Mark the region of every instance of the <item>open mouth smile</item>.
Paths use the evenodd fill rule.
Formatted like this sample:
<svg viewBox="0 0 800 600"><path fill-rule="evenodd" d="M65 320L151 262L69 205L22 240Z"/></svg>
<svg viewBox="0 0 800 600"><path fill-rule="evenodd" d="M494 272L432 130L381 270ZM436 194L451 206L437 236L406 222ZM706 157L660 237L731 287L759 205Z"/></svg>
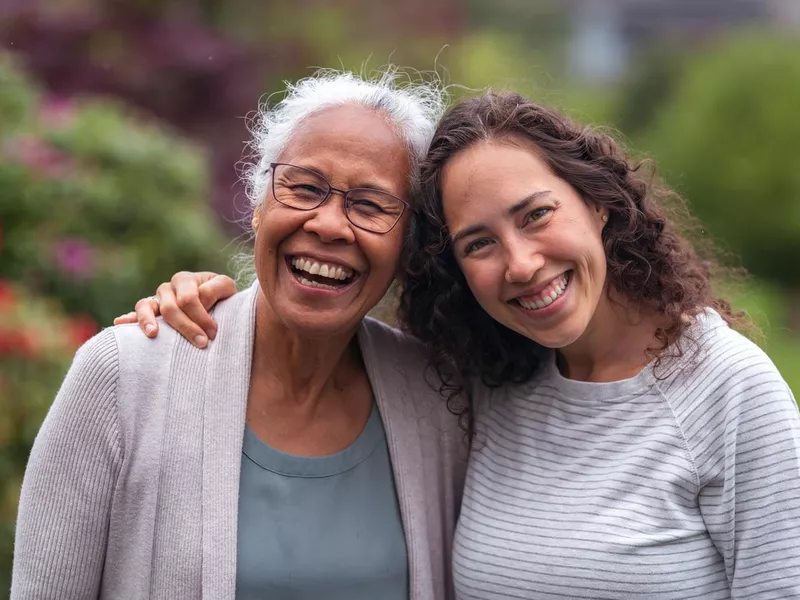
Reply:
<svg viewBox="0 0 800 600"><path fill-rule="evenodd" d="M540 311L547 308L561 298L567 290L572 278L572 271L568 271L554 280L543 290L535 295L523 296L513 299L512 302L520 306L527 311Z"/></svg>
<svg viewBox="0 0 800 600"><path fill-rule="evenodd" d="M322 262L310 257L300 256L288 256L287 263L289 269L297 281L306 287L336 291L342 290L351 285L361 275L356 271L344 266L328 262Z"/></svg>

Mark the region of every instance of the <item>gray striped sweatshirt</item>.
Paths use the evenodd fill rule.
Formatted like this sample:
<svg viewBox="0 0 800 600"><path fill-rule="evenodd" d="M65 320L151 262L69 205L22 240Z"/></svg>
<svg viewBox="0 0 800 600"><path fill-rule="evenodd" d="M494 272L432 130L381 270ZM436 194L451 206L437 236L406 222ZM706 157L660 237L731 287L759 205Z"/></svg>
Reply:
<svg viewBox="0 0 800 600"><path fill-rule="evenodd" d="M599 384L563 379L552 360L531 383L476 392L476 441L471 455L462 510L454 544L454 575L458 599L648 599L652 600L800 598L800 416L790 390L766 355L755 345L729 328L717 314L708 310L689 331L696 344L687 343L685 355L623 381Z"/></svg>

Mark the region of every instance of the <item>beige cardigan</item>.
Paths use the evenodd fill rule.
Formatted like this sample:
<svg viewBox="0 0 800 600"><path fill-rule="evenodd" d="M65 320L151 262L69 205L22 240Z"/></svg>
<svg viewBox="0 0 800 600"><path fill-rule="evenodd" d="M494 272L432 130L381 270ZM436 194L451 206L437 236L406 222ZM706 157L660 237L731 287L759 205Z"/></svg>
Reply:
<svg viewBox="0 0 800 600"><path fill-rule="evenodd" d="M218 336L206 351L198 350L167 326L154 341L147 338L133 325L109 328L88 342L79 352L36 439L23 483L17 527L11 598L15 599L80 598L233 600L235 596L239 475L255 322L256 285L217 305ZM467 450L464 436L440 396L425 383L423 352L417 342L376 321L367 318L357 335L386 431L408 551L411 600L436 600L453 597L450 563L453 534L461 497Z"/></svg>

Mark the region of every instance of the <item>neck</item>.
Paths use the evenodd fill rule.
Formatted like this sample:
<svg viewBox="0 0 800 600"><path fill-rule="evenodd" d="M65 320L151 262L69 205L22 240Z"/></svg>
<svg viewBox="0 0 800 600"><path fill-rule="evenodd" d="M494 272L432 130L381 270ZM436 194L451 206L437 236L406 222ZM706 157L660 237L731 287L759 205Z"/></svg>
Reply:
<svg viewBox="0 0 800 600"><path fill-rule="evenodd" d="M585 332L576 342L558 350L557 356L559 369L565 377L576 380L594 382L611 382L633 377L643 369L650 361L648 350L659 344L655 334L660 322L658 315L632 305L627 298L613 292L609 294L604 291L597 308Z"/></svg>
<svg viewBox="0 0 800 600"><path fill-rule="evenodd" d="M251 373L270 390L270 402L292 405L291 408L306 408L313 411L324 399L336 399L342 396L335 391L344 389L357 373L363 370L355 338L356 330L329 337L304 337L286 328L276 317L264 298L260 295L256 309L256 329Z"/></svg>

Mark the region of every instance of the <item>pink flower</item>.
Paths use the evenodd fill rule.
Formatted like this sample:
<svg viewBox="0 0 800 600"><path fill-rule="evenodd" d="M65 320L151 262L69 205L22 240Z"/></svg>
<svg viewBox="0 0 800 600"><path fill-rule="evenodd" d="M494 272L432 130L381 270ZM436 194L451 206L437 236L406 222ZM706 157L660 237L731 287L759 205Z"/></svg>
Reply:
<svg viewBox="0 0 800 600"><path fill-rule="evenodd" d="M50 128L61 129L69 127L75 121L75 112L73 104L67 99L62 97L51 97L42 104L39 111L39 117L42 124Z"/></svg>
<svg viewBox="0 0 800 600"><path fill-rule="evenodd" d="M58 150L45 141L38 137L30 135L22 135L9 140L3 145L2 154L10 160L26 166L47 178L57 178L69 174L74 167L69 157Z"/></svg>
<svg viewBox="0 0 800 600"><path fill-rule="evenodd" d="M94 250L90 244L81 238L64 238L55 242L53 246L53 256L56 263L60 270L78 279L87 279L92 275L95 265L95 255Z"/></svg>

